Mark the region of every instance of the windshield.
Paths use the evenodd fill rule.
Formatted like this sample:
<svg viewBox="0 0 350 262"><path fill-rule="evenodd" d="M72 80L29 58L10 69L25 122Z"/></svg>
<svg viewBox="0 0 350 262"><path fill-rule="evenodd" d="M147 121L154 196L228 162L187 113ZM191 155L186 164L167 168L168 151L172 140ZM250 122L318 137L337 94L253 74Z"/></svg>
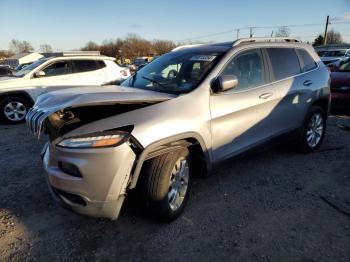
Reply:
<svg viewBox="0 0 350 262"><path fill-rule="evenodd" d="M187 51L171 52L160 57L150 63L141 69L135 74L122 83L122 86L134 87L144 89L162 92L177 94L190 92L197 87L202 80L209 72L213 66L219 59L223 53L217 52L212 52L196 50L185 50Z"/></svg>
<svg viewBox="0 0 350 262"><path fill-rule="evenodd" d="M29 73L31 71L36 68L40 65L47 61L47 59L41 59L23 68L19 71L14 74L14 76L18 77L22 77Z"/></svg>
<svg viewBox="0 0 350 262"><path fill-rule="evenodd" d="M330 51L326 52L321 56L325 57L340 57L345 56L346 50L333 50L335 51Z"/></svg>

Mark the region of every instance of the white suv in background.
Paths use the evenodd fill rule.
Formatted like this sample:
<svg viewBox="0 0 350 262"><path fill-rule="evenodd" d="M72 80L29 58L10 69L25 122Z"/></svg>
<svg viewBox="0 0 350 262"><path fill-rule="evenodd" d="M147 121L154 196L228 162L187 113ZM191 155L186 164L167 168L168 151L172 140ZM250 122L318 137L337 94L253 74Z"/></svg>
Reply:
<svg viewBox="0 0 350 262"><path fill-rule="evenodd" d="M41 59L24 68L13 75L9 77L0 77L0 118L6 122L15 124L24 121L28 109L32 106L39 95L45 92L72 86L91 85L102 85L115 83L119 83L130 76L130 72L128 68L120 67L114 62L114 58L100 55L99 52L66 52L59 56Z"/></svg>

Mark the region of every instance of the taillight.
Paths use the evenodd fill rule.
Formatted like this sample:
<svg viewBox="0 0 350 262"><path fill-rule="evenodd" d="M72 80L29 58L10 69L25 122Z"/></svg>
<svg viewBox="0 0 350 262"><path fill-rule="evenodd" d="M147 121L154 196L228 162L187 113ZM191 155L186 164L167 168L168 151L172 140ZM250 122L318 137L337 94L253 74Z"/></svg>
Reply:
<svg viewBox="0 0 350 262"><path fill-rule="evenodd" d="M119 72L123 75L121 76L126 76L124 77L128 76L128 74L126 70L122 70Z"/></svg>

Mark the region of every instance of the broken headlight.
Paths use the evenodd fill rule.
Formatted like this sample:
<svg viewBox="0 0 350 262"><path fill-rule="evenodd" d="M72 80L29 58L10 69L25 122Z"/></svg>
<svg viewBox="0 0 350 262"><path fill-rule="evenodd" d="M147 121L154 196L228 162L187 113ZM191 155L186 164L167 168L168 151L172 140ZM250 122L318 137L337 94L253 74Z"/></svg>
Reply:
<svg viewBox="0 0 350 262"><path fill-rule="evenodd" d="M58 147L69 148L95 148L114 147L119 145L123 143L128 140L129 136L129 134L125 132L116 132L108 134L100 133L99 133L78 137L73 137L64 139L57 144Z"/></svg>

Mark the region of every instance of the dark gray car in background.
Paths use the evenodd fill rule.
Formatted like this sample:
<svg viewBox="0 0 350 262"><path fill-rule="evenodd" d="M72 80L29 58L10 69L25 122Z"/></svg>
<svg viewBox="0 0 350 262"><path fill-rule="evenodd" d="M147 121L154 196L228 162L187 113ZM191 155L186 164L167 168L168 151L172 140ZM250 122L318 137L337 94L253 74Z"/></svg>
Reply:
<svg viewBox="0 0 350 262"><path fill-rule="evenodd" d="M295 139L295 144L302 152L311 152L319 147L324 136L330 103L329 73L311 46L289 38L249 38L226 43L180 47L150 63L129 78L120 86L86 87L61 90L42 95L27 115L27 124L34 134L39 136L44 133L48 135L49 141L43 150L42 156L50 188L55 198L66 207L87 215L116 219L128 191L137 187L141 193L141 200L156 217L169 221L179 216L188 200L192 179L195 174L207 174L221 162L261 144L283 135Z"/></svg>

